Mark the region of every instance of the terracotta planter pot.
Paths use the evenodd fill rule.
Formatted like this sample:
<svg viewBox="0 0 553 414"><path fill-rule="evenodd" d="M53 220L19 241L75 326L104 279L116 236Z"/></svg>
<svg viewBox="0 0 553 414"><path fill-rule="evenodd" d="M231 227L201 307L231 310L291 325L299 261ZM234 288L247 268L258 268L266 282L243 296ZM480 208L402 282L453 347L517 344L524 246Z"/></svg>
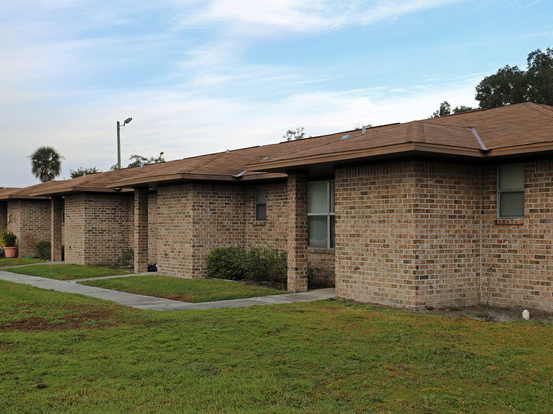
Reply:
<svg viewBox="0 0 553 414"><path fill-rule="evenodd" d="M7 258L13 258L17 257L17 247L4 247L4 256Z"/></svg>

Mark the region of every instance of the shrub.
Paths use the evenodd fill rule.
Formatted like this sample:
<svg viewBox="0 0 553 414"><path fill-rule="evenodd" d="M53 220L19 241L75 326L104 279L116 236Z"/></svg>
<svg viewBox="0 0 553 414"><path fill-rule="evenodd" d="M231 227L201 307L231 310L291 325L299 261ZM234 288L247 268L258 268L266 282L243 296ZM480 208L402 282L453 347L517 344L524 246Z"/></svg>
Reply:
<svg viewBox="0 0 553 414"><path fill-rule="evenodd" d="M130 248L126 250L115 260L114 267L122 268L127 267L132 267L134 264L134 250Z"/></svg>
<svg viewBox="0 0 553 414"><path fill-rule="evenodd" d="M37 242L35 246L35 253L38 258L44 260L50 260L51 256L51 242L46 241L42 240L42 241Z"/></svg>
<svg viewBox="0 0 553 414"><path fill-rule="evenodd" d="M234 280L240 280L244 279L245 271L244 263L246 254L244 249L237 247L231 247L227 248L217 248L210 253L207 260L208 273L210 277Z"/></svg>
<svg viewBox="0 0 553 414"><path fill-rule="evenodd" d="M209 255L207 261L208 272L210 277L234 280L247 280L259 282L262 281L285 283L287 279L287 259L286 252L277 249L269 248L254 248L247 252L244 249L236 247L230 247L228 248L218 248L212 251Z"/></svg>
<svg viewBox="0 0 553 414"><path fill-rule="evenodd" d="M5 229L0 236L0 245L3 247L15 247L16 245L17 236L13 233Z"/></svg>
<svg viewBox="0 0 553 414"><path fill-rule="evenodd" d="M287 281L287 255L285 251L272 248L262 247L264 248L257 247L249 251L246 256L246 270L245 279L255 281L264 281L284 283Z"/></svg>

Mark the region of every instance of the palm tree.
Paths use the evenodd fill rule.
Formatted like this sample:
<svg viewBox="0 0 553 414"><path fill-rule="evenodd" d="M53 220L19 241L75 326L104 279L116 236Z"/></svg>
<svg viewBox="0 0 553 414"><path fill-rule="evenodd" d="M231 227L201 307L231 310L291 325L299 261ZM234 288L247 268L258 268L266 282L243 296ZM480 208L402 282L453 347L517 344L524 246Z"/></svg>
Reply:
<svg viewBox="0 0 553 414"><path fill-rule="evenodd" d="M61 173L61 159L63 158L53 147L40 147L30 156L32 165L32 173L43 182L51 181L52 180Z"/></svg>

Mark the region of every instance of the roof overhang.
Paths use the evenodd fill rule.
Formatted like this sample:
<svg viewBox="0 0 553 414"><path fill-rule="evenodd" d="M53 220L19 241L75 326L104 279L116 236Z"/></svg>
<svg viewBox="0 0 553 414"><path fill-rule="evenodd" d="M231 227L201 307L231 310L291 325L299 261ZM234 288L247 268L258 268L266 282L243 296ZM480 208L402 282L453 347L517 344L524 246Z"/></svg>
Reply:
<svg viewBox="0 0 553 414"><path fill-rule="evenodd" d="M269 171L275 173L295 169L305 169L320 172L328 172L336 165L342 165L346 162L366 162L375 160L394 159L412 156L424 156L449 160L455 159L476 162L483 162L515 157L522 158L530 156L553 154L553 143L540 143L484 150L423 143L405 143L360 150L346 151L338 153L319 154L302 157L279 159L248 165L248 171Z"/></svg>
<svg viewBox="0 0 553 414"><path fill-rule="evenodd" d="M101 193L116 194L121 192L111 188L101 187L67 187L69 188L64 188L47 191L37 192L38 195L47 197L50 196L59 196L71 194L82 193ZM124 192L127 192L131 190L121 190Z"/></svg>
<svg viewBox="0 0 553 414"><path fill-rule="evenodd" d="M21 200L47 200L50 198L46 196L41 196L21 195L6 195L4 196L0 196L0 201Z"/></svg>
<svg viewBox="0 0 553 414"><path fill-rule="evenodd" d="M482 158L486 156L484 151L479 149L455 147L423 143L403 143L393 145L335 153L320 154L302 157L283 159L278 159L256 164L252 164L248 166L248 171L260 171L283 172L291 169L300 168L321 164L331 166L337 164L342 164L346 161L366 161L374 159L382 159L408 156L425 155L423 154L447 158L469 159Z"/></svg>
<svg viewBox="0 0 553 414"><path fill-rule="evenodd" d="M110 184L109 188L123 188L146 187L155 187L194 181L234 182L234 183L246 181L283 179L286 178L286 174L257 172L258 173L238 176L228 175L204 174L184 173L168 174L123 180Z"/></svg>

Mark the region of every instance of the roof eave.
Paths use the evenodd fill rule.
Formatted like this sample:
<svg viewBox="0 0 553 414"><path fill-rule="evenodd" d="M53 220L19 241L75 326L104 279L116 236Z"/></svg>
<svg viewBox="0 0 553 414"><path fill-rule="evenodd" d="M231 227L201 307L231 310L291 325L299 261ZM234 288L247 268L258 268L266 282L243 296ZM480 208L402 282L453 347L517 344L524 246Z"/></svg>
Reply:
<svg viewBox="0 0 553 414"><path fill-rule="evenodd" d="M271 173L263 173L253 176L245 175L238 177L233 175L217 174L205 174L183 173L162 175L138 179L129 179L113 183L108 187L113 188L126 188L163 185L180 183L190 181L208 181L231 182L250 181L254 180L287 178L285 174Z"/></svg>
<svg viewBox="0 0 553 414"><path fill-rule="evenodd" d="M47 200L50 198L46 196L42 196L22 195L8 195L6 196L0 197L0 201L17 200Z"/></svg>
<svg viewBox="0 0 553 414"><path fill-rule="evenodd" d="M116 194L120 192L115 190L111 187L73 187L56 190L40 192L39 194L42 196L58 196L70 194L81 193L103 193Z"/></svg>
<svg viewBox="0 0 553 414"><path fill-rule="evenodd" d="M510 156L529 155L543 153L549 153L553 152L553 142L546 143L541 143L529 144L517 146L506 147L502 148L490 149L488 157L503 157Z"/></svg>
<svg viewBox="0 0 553 414"><path fill-rule="evenodd" d="M322 154L296 158L271 161L248 165L248 171L282 171L292 168L315 164L327 163L374 158L393 155L399 156L413 154L413 155L425 153L429 154L459 157L466 158L482 158L486 156L484 152L480 149L466 148L416 142L412 142L367 149L347 151L338 153Z"/></svg>
<svg viewBox="0 0 553 414"><path fill-rule="evenodd" d="M161 184L174 183L186 181L237 181L238 179L231 175L219 175L201 174L179 173L177 174L170 174L134 179L123 180L109 185L110 188L118 188L148 186L155 186Z"/></svg>

